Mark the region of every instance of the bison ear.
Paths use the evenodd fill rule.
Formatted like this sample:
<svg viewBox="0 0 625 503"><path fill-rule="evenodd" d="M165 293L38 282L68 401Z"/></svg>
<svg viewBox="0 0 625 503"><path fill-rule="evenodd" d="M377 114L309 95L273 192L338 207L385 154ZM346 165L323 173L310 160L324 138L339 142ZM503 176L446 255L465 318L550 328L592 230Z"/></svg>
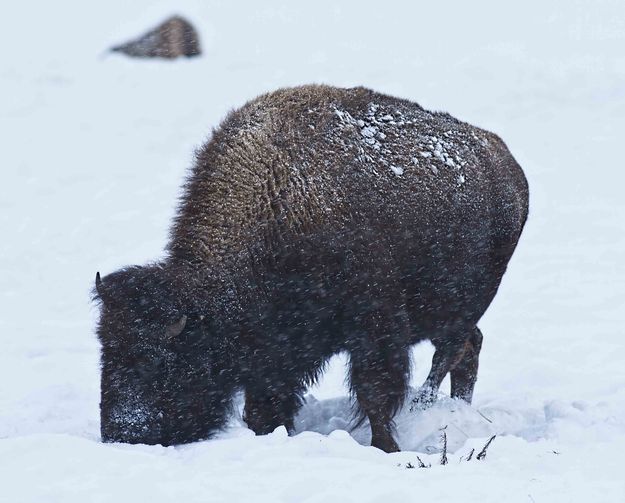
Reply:
<svg viewBox="0 0 625 503"><path fill-rule="evenodd" d="M165 337L167 341L171 341L180 335L184 329L187 321L187 316L183 315L180 320L173 324L167 327L165 331Z"/></svg>

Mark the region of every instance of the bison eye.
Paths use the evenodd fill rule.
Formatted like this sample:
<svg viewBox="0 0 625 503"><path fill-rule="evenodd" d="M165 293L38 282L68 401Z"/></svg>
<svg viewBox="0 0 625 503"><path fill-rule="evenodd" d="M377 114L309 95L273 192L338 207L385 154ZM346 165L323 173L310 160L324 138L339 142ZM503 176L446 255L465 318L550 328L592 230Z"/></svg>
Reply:
<svg viewBox="0 0 625 503"><path fill-rule="evenodd" d="M185 327L187 322L187 316L183 315L179 320L172 324L168 326L165 330L165 337L167 342L170 342L174 340L181 334Z"/></svg>
<svg viewBox="0 0 625 503"><path fill-rule="evenodd" d="M146 380L150 380L159 375L163 374L165 368L165 362L164 358L160 357L156 357L154 358L148 359L137 362L136 370L141 377Z"/></svg>

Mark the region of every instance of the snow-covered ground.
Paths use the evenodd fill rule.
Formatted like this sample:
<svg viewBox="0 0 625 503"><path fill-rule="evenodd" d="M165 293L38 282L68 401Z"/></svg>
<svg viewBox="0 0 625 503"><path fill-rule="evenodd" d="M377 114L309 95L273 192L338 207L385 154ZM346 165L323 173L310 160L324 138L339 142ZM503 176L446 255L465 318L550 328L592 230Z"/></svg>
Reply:
<svg viewBox="0 0 625 503"><path fill-rule="evenodd" d="M4 8L0 42L0 138L0 501L53 502L117 501L314 502L503 501L516 502L625 502L625 219L623 139L625 135L625 3L620 0L493 2L264 1L260 2L176 1L160 2L111 0L97 3L61 0L53 2L12 2ZM99 443L99 391L98 346L93 330L97 312L88 299L96 270L108 273L123 265L144 263L161 255L179 189L194 152L228 110L267 90L309 82L366 86L416 101L499 133L526 171L531 187L531 218L496 299L480 325L486 337L473 407L445 398L426 412L402 411L396 421L403 452L389 455L368 446L366 427L347 434L350 407L343 381L343 360L338 356L298 418L301 434L289 438L283 429L257 438L234 416L231 428L218 439L180 447L106 445ZM103 53L107 47L144 31L173 11L187 15L200 28L205 54L199 59L172 62L140 61ZM432 348L424 344L414 351L414 385L428 372ZM439 466L440 428L448 425L449 465ZM464 460L472 448L481 449L492 434L498 434L484 460ZM431 465L418 469L418 458Z"/></svg>

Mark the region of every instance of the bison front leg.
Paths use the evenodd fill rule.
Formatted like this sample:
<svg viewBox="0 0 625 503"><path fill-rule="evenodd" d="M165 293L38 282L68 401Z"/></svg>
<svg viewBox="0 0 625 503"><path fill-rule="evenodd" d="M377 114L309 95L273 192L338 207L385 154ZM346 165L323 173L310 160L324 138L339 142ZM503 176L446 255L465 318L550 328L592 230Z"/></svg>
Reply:
<svg viewBox="0 0 625 503"><path fill-rule="evenodd" d="M277 427L284 425L290 434L294 434L294 417L301 405L301 388L296 385L282 385L269 385L264 387L256 386L247 386L245 393L245 405L243 418L249 428L259 436L273 432Z"/></svg>
<svg viewBox="0 0 625 503"><path fill-rule="evenodd" d="M350 379L351 389L355 396L362 415L369 419L372 437L371 445L389 453L400 451L399 447L393 437L393 417L401 406L407 393L410 370L410 359L408 347L398 335L398 328L392 323L384 323L384 317L372 313L372 323L368 325L370 332L360 340L361 344L350 350Z"/></svg>

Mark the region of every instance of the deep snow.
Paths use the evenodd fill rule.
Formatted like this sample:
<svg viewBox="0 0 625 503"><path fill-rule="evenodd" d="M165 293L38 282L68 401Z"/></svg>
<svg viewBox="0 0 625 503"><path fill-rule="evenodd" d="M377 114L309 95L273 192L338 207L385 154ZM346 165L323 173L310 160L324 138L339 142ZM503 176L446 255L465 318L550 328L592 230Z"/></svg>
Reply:
<svg viewBox="0 0 625 503"><path fill-rule="evenodd" d="M438 497L445 501L625 502L622 462L625 454L625 213L622 144L625 128L625 3L617 0L498 2L286 2L149 1L61 2L12 2L0 34L0 122L2 183L0 189L0 501L308 501L406 502ZM267 90L309 82L366 86L415 101L499 133L527 173L531 191L530 221L497 297L481 323L485 339L473 408L445 398L426 412L402 411L396 421L403 453L388 455L369 447L366 427L347 434L350 405L343 382L342 357L337 357L297 420L302 434L289 438L283 430L257 438L234 416L231 428L218 439L175 448L100 444L98 417L98 346L93 331L97 311L88 301L96 270L106 274L121 266L155 260L162 252L177 195L193 153L228 110ZM171 62L132 60L104 53L105 48L143 32L174 11L187 15L199 28L205 53L198 59ZM426 376L432 351L426 343L414 351L414 386ZM498 434L484 461L458 461L474 447L481 448L491 434ZM440 428L447 425L450 464L437 466ZM408 469L418 456L433 468Z"/></svg>

